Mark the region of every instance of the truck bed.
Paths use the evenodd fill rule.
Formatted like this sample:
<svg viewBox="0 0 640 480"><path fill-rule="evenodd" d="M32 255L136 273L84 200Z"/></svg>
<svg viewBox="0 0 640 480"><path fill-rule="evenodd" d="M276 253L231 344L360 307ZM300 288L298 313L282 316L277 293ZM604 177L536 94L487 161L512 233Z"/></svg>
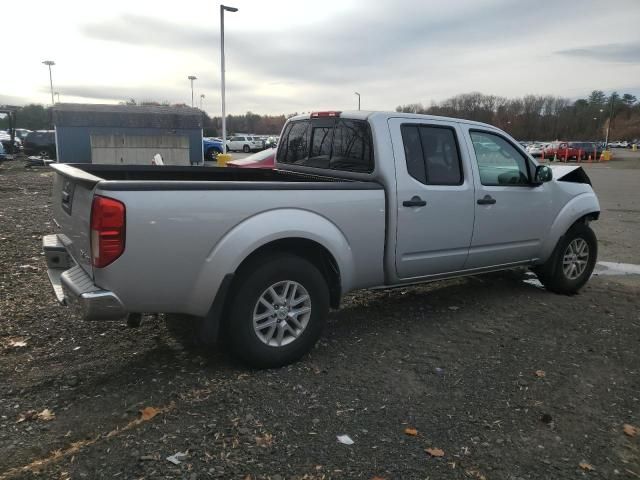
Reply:
<svg viewBox="0 0 640 480"><path fill-rule="evenodd" d="M377 183L277 170L233 168L171 166L132 165L57 164L52 167L65 177L72 178L74 182L94 185L100 182L101 190L184 190L203 189L207 190L250 189L284 190L299 189L325 189L332 190L383 189L381 185Z"/></svg>

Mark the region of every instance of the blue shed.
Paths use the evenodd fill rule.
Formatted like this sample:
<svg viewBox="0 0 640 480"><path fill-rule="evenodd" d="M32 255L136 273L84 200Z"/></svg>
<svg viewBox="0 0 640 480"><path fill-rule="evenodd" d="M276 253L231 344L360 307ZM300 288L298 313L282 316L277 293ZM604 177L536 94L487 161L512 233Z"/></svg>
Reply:
<svg viewBox="0 0 640 480"><path fill-rule="evenodd" d="M149 164L156 153L160 153L166 165L188 165L199 164L203 162L202 124L203 120L202 111L187 107L85 104L58 104L53 107L53 121L55 129L58 163L143 164Z"/></svg>

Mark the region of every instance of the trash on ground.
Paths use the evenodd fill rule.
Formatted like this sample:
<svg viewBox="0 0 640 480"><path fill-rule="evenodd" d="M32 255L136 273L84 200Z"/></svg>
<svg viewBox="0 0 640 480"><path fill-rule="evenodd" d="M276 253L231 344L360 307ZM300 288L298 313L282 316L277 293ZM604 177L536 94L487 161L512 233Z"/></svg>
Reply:
<svg viewBox="0 0 640 480"><path fill-rule="evenodd" d="M170 456L166 457L166 460L176 465L180 465L181 461L185 460L188 456L186 452L176 452L176 453Z"/></svg>
<svg viewBox="0 0 640 480"><path fill-rule="evenodd" d="M349 436L345 434L346 435L338 435L337 438L338 442L339 442L346 445L352 445L355 443Z"/></svg>
<svg viewBox="0 0 640 480"><path fill-rule="evenodd" d="M591 471L596 469L590 464L585 462L584 462L579 463L579 465L580 468L585 471Z"/></svg>
<svg viewBox="0 0 640 480"><path fill-rule="evenodd" d="M405 434L411 436L417 436L418 432L417 429L409 427L406 427L404 431Z"/></svg>
<svg viewBox="0 0 640 480"><path fill-rule="evenodd" d="M256 445L262 447L268 447L272 446L273 442L273 435L266 433L265 435L261 437L257 436L255 437Z"/></svg>
<svg viewBox="0 0 640 480"><path fill-rule="evenodd" d="M614 262L610 262L602 261L597 263L593 275L601 275L605 276L610 275L640 275L640 265L624 263Z"/></svg>
<svg viewBox="0 0 640 480"><path fill-rule="evenodd" d="M535 376L539 378L544 378L546 376L546 372L543 370L536 370L534 373Z"/></svg>
<svg viewBox="0 0 640 480"><path fill-rule="evenodd" d="M17 423L21 423L27 421L32 421L36 420L49 421L55 419L55 414L50 409L46 408L39 412L34 410L30 410L21 414L16 422Z"/></svg>
<svg viewBox="0 0 640 480"><path fill-rule="evenodd" d="M11 348L22 348L27 347L27 344L26 340L10 340L8 346Z"/></svg>
<svg viewBox="0 0 640 480"><path fill-rule="evenodd" d="M443 450L439 448L426 448L425 451L428 454L432 457L443 457L445 454Z"/></svg>
<svg viewBox="0 0 640 480"><path fill-rule="evenodd" d="M624 424L623 426L623 430L624 434L630 437L633 437L637 436L639 428L630 424Z"/></svg>
<svg viewBox="0 0 640 480"><path fill-rule="evenodd" d="M160 413L160 410L154 407L145 407L144 409L140 410L141 419L142 421L146 421L150 420Z"/></svg>

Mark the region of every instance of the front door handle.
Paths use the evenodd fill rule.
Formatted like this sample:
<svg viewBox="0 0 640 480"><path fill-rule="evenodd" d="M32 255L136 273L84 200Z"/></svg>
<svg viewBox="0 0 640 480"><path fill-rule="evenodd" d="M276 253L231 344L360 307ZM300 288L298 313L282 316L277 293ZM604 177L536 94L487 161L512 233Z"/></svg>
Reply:
<svg viewBox="0 0 640 480"><path fill-rule="evenodd" d="M409 200L403 201L403 206L406 207L414 207L427 206L427 201L423 200L418 196L414 196Z"/></svg>
<svg viewBox="0 0 640 480"><path fill-rule="evenodd" d="M477 200L477 204L482 205L487 205L494 204L496 203L496 199L495 199L489 195L486 195L482 198Z"/></svg>

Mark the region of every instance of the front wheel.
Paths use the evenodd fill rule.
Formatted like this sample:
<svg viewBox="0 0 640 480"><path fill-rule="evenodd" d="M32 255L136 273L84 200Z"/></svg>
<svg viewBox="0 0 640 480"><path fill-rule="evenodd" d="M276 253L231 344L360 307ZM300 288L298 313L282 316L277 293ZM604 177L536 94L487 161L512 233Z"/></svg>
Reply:
<svg viewBox="0 0 640 480"><path fill-rule="evenodd" d="M595 267L597 256L597 239L592 229L587 224L577 224L570 229L557 245L551 257L546 263L535 270L540 280L547 289L556 293L569 295L576 294L589 279Z"/></svg>
<svg viewBox="0 0 640 480"><path fill-rule="evenodd" d="M238 282L234 287L235 292L226 324L226 331L232 352L248 365L258 368L270 368L279 367L296 361L311 349L321 335L329 309L329 292L325 278L315 265L300 257L289 254L277 254L255 262L238 272Z"/></svg>
<svg viewBox="0 0 640 480"><path fill-rule="evenodd" d="M243 147L243 151L244 153L248 153L250 152L250 148L249 145L244 145Z"/></svg>

